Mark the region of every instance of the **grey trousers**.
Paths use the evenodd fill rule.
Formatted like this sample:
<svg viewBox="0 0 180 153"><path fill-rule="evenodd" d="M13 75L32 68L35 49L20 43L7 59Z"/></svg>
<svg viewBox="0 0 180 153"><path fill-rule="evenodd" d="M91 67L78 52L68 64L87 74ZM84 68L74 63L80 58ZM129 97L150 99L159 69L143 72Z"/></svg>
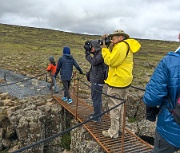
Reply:
<svg viewBox="0 0 180 153"><path fill-rule="evenodd" d="M154 147L152 151L149 153L173 153L179 149L175 147L170 144L161 137L157 130L155 130L155 134ZM177 141L179 141L178 139Z"/></svg>

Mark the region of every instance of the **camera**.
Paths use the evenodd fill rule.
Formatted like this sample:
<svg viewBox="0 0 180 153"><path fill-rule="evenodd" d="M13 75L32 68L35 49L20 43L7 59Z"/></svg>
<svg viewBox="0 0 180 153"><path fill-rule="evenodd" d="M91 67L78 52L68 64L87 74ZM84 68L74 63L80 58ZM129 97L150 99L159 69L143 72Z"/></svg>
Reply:
<svg viewBox="0 0 180 153"><path fill-rule="evenodd" d="M109 35L108 37L104 38L106 39L98 40L99 45L103 45L103 43L107 46L109 46L111 42L111 37Z"/></svg>
<svg viewBox="0 0 180 153"><path fill-rule="evenodd" d="M85 42L84 49L90 51L92 47L91 41L88 40Z"/></svg>

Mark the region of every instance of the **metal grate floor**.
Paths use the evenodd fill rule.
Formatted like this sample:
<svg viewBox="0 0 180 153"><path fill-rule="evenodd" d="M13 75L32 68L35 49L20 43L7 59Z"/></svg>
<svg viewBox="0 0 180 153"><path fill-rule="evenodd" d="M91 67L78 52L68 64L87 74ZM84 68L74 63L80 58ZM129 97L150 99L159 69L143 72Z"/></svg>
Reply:
<svg viewBox="0 0 180 153"><path fill-rule="evenodd" d="M123 140L122 137L114 138L107 138L102 135L102 130L106 130L109 128L110 124L110 120L109 116L105 114L106 115L103 115L101 123L89 122L83 125L92 136L101 146L107 153L149 153L151 150L153 146L152 146L141 139L134 134L132 132L125 128L123 151L121 147L122 141ZM82 123L83 122L87 120L87 117L88 115L93 113L93 108L89 105L81 100L82 99L77 99L77 97L73 95L71 95L74 103L68 104L61 100L61 97L57 95L53 95L53 98L57 100L56 101L72 114L77 117L77 120ZM78 100L78 104L77 102Z"/></svg>

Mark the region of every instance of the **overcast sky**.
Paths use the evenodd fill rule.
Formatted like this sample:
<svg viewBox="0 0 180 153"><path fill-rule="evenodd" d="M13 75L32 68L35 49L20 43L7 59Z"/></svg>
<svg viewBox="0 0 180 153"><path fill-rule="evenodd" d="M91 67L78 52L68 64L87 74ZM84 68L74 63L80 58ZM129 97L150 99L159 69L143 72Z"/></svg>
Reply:
<svg viewBox="0 0 180 153"><path fill-rule="evenodd" d="M112 33L113 30L122 29L132 37L135 38L151 39L160 40L166 40L179 41L178 36L180 32L180 0L0 0L0 23L4 24L17 25L28 26L32 27L52 29L76 33L91 34L96 34L101 35L105 33Z"/></svg>

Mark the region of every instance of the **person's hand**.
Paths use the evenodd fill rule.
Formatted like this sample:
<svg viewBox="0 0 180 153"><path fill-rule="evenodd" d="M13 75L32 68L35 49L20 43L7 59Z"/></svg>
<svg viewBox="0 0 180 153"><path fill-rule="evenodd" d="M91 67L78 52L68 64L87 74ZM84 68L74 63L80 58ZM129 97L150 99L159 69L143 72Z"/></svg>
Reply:
<svg viewBox="0 0 180 153"><path fill-rule="evenodd" d="M80 74L83 74L83 71L80 71Z"/></svg>
<svg viewBox="0 0 180 153"><path fill-rule="evenodd" d="M110 34L105 34L100 37L103 39L104 39L108 37L109 35Z"/></svg>
<svg viewBox="0 0 180 153"><path fill-rule="evenodd" d="M52 76L56 79L56 75Z"/></svg>
<svg viewBox="0 0 180 153"><path fill-rule="evenodd" d="M90 51L86 50L85 53L86 55L90 55Z"/></svg>
<svg viewBox="0 0 180 153"><path fill-rule="evenodd" d="M89 45L84 45L85 52L86 51L90 51L90 49Z"/></svg>
<svg viewBox="0 0 180 153"><path fill-rule="evenodd" d="M84 48L86 51L90 51L91 49L91 40L90 42L89 40L85 42Z"/></svg>
<svg viewBox="0 0 180 153"><path fill-rule="evenodd" d="M103 40L103 45L102 43L101 48L107 48L107 46L105 44L105 40Z"/></svg>

